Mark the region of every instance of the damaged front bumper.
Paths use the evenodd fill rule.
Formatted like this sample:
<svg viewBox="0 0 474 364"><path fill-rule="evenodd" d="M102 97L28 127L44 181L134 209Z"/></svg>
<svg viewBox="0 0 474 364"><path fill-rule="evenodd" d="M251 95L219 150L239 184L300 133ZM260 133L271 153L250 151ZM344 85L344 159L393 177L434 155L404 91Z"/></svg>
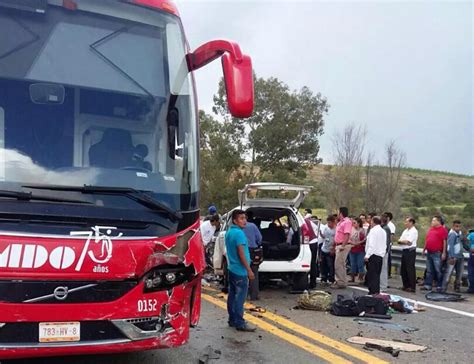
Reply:
<svg viewBox="0 0 474 364"><path fill-rule="evenodd" d="M26 358L31 357L113 353L175 347L185 344L189 340L189 327L197 324L200 309L201 275L199 274L190 281L164 291L146 293L143 281L124 296L111 302L56 304L16 304L0 303L0 359ZM81 331L80 340L72 342L39 342L39 323L79 322Z"/></svg>

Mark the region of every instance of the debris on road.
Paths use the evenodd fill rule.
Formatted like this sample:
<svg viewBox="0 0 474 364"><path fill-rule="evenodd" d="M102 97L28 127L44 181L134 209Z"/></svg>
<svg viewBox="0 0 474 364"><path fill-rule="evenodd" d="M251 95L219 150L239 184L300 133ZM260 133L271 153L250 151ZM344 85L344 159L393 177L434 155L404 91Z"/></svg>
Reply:
<svg viewBox="0 0 474 364"><path fill-rule="evenodd" d="M454 302L461 301L465 300L465 297L460 294L454 293L448 293L434 292L430 292L425 295L425 296L427 300L442 302Z"/></svg>
<svg viewBox="0 0 474 364"><path fill-rule="evenodd" d="M371 345L378 345L382 347L389 347L395 349L393 350L398 350L408 352L421 352L425 351L428 347L419 345L403 342L387 340L383 340L358 336L354 336L347 339L348 342L352 343L366 346L367 344ZM370 348L375 348L374 346Z"/></svg>
<svg viewBox="0 0 474 364"><path fill-rule="evenodd" d="M410 327L395 323L380 320L369 318L356 318L353 320L359 324L364 324L369 325L398 330L407 333L411 333L419 330L418 328Z"/></svg>
<svg viewBox="0 0 474 364"><path fill-rule="evenodd" d="M299 308L303 309L321 311L330 311L332 304L332 297L330 293L323 291L306 291L299 296L297 302Z"/></svg>
<svg viewBox="0 0 474 364"><path fill-rule="evenodd" d="M391 346L384 346L376 344L370 343L366 343L364 347L365 348L372 349L376 349L385 352L389 353L394 357L398 357L400 352L400 350L398 349L396 349Z"/></svg>
<svg viewBox="0 0 474 364"><path fill-rule="evenodd" d="M267 310L265 308L258 306L253 306L255 307L251 307L248 309L250 312L261 313L266 313Z"/></svg>
<svg viewBox="0 0 474 364"><path fill-rule="evenodd" d="M375 296L375 297L383 299L387 304L396 311L404 313L412 313L416 311L420 311L415 303L415 305L410 304L406 299L400 296L392 294L381 293L376 295Z"/></svg>
<svg viewBox="0 0 474 364"><path fill-rule="evenodd" d="M222 354L220 350L214 350L211 346L207 346L204 350L204 353L200 356L199 360L199 364L206 364L210 361L208 360L215 360L220 359L221 354Z"/></svg>
<svg viewBox="0 0 474 364"><path fill-rule="evenodd" d="M204 287L209 287L212 285L204 278L202 278L201 281L201 285Z"/></svg>

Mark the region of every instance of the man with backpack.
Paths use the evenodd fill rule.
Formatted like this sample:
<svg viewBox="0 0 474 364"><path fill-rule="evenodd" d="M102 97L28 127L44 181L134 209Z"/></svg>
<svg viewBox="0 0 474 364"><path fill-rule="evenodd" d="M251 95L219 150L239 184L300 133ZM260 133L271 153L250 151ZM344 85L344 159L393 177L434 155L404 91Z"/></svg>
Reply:
<svg viewBox="0 0 474 364"><path fill-rule="evenodd" d="M372 295L380 293L380 276L382 269L383 259L386 254L387 246L387 235L383 228L380 226L381 222L381 218L377 216L373 216L371 223L371 229L366 241L366 249L365 262L367 262L367 282L370 296Z"/></svg>

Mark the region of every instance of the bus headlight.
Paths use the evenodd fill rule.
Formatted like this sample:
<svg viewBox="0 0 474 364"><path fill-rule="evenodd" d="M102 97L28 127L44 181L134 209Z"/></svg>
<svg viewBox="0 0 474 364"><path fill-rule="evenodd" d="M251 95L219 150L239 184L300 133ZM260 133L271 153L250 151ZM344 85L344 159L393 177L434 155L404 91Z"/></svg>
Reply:
<svg viewBox="0 0 474 364"><path fill-rule="evenodd" d="M157 291L166 290L190 281L195 276L195 272L193 266L184 267L184 265L180 265L175 267L158 267L153 269L144 276L144 293L152 292Z"/></svg>

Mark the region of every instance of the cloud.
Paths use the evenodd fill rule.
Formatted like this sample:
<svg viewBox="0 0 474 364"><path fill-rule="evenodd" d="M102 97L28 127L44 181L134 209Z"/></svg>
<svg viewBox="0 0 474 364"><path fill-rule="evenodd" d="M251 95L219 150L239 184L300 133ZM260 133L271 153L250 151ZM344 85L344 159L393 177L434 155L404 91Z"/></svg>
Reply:
<svg viewBox="0 0 474 364"><path fill-rule="evenodd" d="M188 1L178 1L191 49L211 39L225 38L237 41L245 52L252 56L254 67L258 75L265 77L275 76L297 90L305 85L327 97L331 107L326 123L325 135L321 139L321 154L327 162L330 158L330 134L350 122L364 123L369 131L370 149L376 152L390 139L395 139L400 147L406 152L409 166L470 174L474 174L473 63L472 2L380 2L242 1ZM211 111L212 98L222 73L220 63L216 62L196 73L198 93L201 108Z"/></svg>

